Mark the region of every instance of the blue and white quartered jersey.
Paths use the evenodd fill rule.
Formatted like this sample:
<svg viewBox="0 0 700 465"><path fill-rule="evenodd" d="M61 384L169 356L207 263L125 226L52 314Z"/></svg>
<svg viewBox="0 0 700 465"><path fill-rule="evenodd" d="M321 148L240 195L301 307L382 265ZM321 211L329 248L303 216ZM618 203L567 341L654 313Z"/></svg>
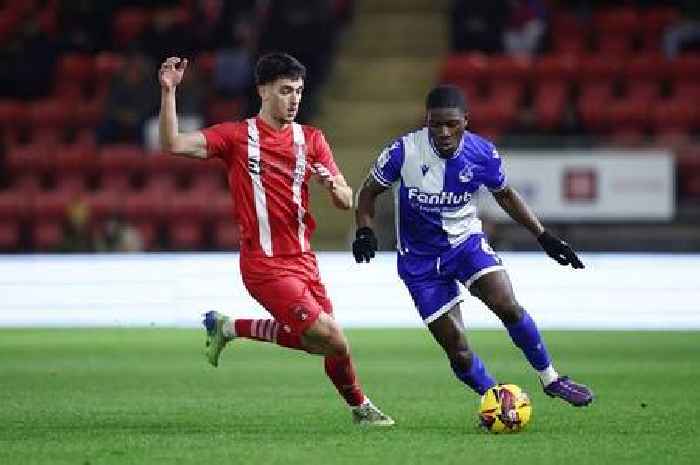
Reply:
<svg viewBox="0 0 700 465"><path fill-rule="evenodd" d="M506 188L506 181L500 156L492 143L473 133L465 132L459 147L452 158L442 159L430 140L428 127L401 136L381 152L372 170L372 175L378 183L387 187L394 185L395 210L397 233L397 247L400 253L431 255L441 253L466 241L470 235L482 232L482 226L471 198L482 184L493 192Z"/></svg>

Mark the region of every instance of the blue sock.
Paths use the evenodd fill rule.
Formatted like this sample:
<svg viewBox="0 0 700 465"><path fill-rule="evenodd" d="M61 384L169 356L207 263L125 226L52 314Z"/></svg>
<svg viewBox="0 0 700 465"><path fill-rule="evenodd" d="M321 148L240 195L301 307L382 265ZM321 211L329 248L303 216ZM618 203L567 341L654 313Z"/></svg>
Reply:
<svg viewBox="0 0 700 465"><path fill-rule="evenodd" d="M488 372L482 361L476 354L472 352L472 361L470 369L466 372L462 370L454 364L450 363L453 371L458 379L475 391L479 394L482 395L490 388L497 384L493 377Z"/></svg>
<svg viewBox="0 0 700 465"><path fill-rule="evenodd" d="M516 346L520 348L533 368L540 372L551 364L551 359L535 323L527 312L523 310L523 318L518 322L511 325L506 325L509 334Z"/></svg>

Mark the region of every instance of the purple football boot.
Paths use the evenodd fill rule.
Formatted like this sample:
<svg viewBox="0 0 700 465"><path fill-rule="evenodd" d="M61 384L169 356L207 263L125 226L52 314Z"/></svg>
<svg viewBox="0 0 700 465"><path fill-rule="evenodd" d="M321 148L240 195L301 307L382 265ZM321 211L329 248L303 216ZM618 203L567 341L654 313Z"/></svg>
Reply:
<svg viewBox="0 0 700 465"><path fill-rule="evenodd" d="M594 397L592 391L585 385L576 383L567 376L562 376L553 382L543 387L544 393L551 397L556 397L562 399L572 405L578 407L585 406L591 403Z"/></svg>

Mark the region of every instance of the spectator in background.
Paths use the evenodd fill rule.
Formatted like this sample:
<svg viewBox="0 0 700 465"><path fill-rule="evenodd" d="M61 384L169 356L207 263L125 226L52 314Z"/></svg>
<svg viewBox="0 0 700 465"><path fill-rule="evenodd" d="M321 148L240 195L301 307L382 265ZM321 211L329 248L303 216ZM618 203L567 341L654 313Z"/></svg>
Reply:
<svg viewBox="0 0 700 465"><path fill-rule="evenodd" d="M144 250L143 238L137 229L127 223L121 217L115 216L110 218L104 223L96 242L96 250L99 252L136 252Z"/></svg>
<svg viewBox="0 0 700 465"><path fill-rule="evenodd" d="M663 41L664 52L668 58L674 58L683 51L692 50L700 51L700 2L697 0L679 0L679 4L683 18L680 22L669 27L664 36Z"/></svg>
<svg viewBox="0 0 700 465"><path fill-rule="evenodd" d="M195 48L199 51L212 51L231 46L232 30L233 26L241 16L255 17L256 6L257 0L238 0L234 2L221 0L194 0L193 4L192 21L193 27L190 32L195 42ZM178 54L170 54L174 56Z"/></svg>
<svg viewBox="0 0 700 465"><path fill-rule="evenodd" d="M144 123L152 116L156 114L159 102L158 94L154 90L150 78L153 65L145 56L139 53L131 53L127 58L123 68L113 76L108 93L105 109L105 118L97 130L98 143L136 143L143 144Z"/></svg>
<svg viewBox="0 0 700 465"><path fill-rule="evenodd" d="M105 32L111 31L113 10L115 5L105 1L85 0L63 0L58 3L57 19L60 45L62 51L94 53L107 48L110 42L110 34Z"/></svg>
<svg viewBox="0 0 700 465"><path fill-rule="evenodd" d="M297 117L300 122L308 121L315 113L318 87L326 80L329 72L336 36L335 18L333 14L333 2L329 0L270 0L268 17L265 31L261 36L263 40L260 47L262 52L283 50L294 56L306 65L307 75L305 82L304 102Z"/></svg>
<svg viewBox="0 0 700 465"><path fill-rule="evenodd" d="M59 247L59 251L69 253L92 252L95 250L95 242L89 228L90 218L90 212L89 207L85 201L81 199L75 199L67 208L66 217L63 232L63 239Z"/></svg>
<svg viewBox="0 0 700 465"><path fill-rule="evenodd" d="M512 55L531 56L535 54L539 51L544 33L546 29L546 7L541 0L509 0L510 14L504 34L503 40L506 52Z"/></svg>
<svg viewBox="0 0 700 465"><path fill-rule="evenodd" d="M510 13L508 2L504 0L493 0L486 2L477 2L465 0L454 0L451 12L452 25L451 30L451 44L454 51L479 51L487 53L498 53L504 50L503 42L504 26Z"/></svg>
<svg viewBox="0 0 700 465"><path fill-rule="evenodd" d="M244 95L253 87L253 64L256 47L255 27L254 20L246 17L242 17L232 24L228 45L216 52L213 80L217 93L225 97L236 97Z"/></svg>
<svg viewBox="0 0 700 465"><path fill-rule="evenodd" d="M38 18L33 11L29 11L19 24L15 32L7 43L0 47L0 97L4 97L24 99L33 99L47 96L52 89L53 81L52 77L57 55L57 44L48 37L42 30Z"/></svg>
<svg viewBox="0 0 700 465"><path fill-rule="evenodd" d="M180 54L187 55L191 55L194 50L194 46L191 34L183 32L189 29L187 26L188 18L186 12L179 8L169 8L160 8L155 10L150 23L140 40L143 45L141 48L154 62L161 62L167 57ZM199 27L195 23L195 28Z"/></svg>

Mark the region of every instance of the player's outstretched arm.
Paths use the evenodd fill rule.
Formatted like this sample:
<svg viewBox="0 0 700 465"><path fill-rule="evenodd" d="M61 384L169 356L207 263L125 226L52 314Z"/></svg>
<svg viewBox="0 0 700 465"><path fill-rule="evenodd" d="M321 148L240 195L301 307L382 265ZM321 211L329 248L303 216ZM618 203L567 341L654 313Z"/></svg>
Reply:
<svg viewBox="0 0 700 465"><path fill-rule="evenodd" d="M537 217L517 191L508 186L503 189L493 193L494 197L503 210L514 220L525 227L532 232L545 252L549 256L563 266L571 265L573 268L578 269L584 268L584 265L569 244L546 231Z"/></svg>
<svg viewBox="0 0 700 465"><path fill-rule="evenodd" d="M357 263L368 262L373 258L378 247L377 239L373 231L373 219L375 215L375 202L377 197L388 188L377 182L371 174L369 174L358 192L356 205L357 207L355 214L357 227L355 240L353 242L353 254Z"/></svg>
<svg viewBox="0 0 700 465"><path fill-rule="evenodd" d="M352 207L352 189L347 183L343 175L339 174L333 176L328 169L322 163L316 163L312 165L312 171L319 183L327 189L331 197L331 201L336 208L347 210Z"/></svg>
<svg viewBox="0 0 700 465"><path fill-rule="evenodd" d="M180 134L178 130L178 124L176 110L176 89L182 79L188 63L187 59L181 59L177 57L170 57L163 62L159 70L159 81L161 88L161 105L159 117L159 128L161 147L164 151L179 155L197 158L207 158L205 135L198 131Z"/></svg>

